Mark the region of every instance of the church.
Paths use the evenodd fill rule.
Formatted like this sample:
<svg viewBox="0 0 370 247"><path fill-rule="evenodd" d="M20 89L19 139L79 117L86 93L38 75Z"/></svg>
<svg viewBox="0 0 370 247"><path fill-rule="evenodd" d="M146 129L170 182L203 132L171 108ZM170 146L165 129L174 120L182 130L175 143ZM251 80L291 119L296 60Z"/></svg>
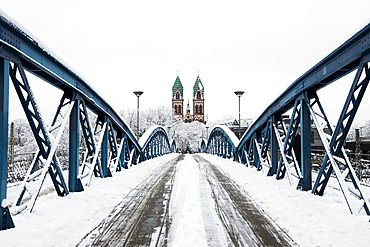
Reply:
<svg viewBox="0 0 370 247"><path fill-rule="evenodd" d="M184 93L183 95L184 89L178 74L172 89L172 108L175 116L181 119L186 123L189 123L194 121L198 121L202 123L206 124L204 109L204 87L202 83L198 73L198 76L194 84L193 89L193 116L190 111L189 99L187 105L186 112L184 112Z"/></svg>

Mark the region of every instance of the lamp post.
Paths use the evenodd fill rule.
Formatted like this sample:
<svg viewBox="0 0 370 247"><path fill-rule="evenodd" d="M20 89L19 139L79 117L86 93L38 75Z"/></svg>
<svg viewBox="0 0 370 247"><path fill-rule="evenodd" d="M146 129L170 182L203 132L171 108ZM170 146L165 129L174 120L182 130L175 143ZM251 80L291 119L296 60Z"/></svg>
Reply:
<svg viewBox="0 0 370 247"><path fill-rule="evenodd" d="M240 109L240 98L244 93L244 91L235 91L234 93L238 96L239 100L239 127L238 136L240 140L241 125Z"/></svg>
<svg viewBox="0 0 370 247"><path fill-rule="evenodd" d="M135 91L133 92L137 97L137 138L139 138L139 97L144 93L141 91Z"/></svg>

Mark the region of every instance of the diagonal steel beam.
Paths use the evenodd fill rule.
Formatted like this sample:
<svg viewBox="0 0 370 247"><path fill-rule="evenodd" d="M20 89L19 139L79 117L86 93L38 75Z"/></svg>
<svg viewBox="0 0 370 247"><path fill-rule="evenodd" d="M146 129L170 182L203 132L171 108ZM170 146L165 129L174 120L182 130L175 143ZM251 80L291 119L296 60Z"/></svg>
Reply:
<svg viewBox="0 0 370 247"><path fill-rule="evenodd" d="M284 122L280 120L280 127L284 134L285 138L284 145L282 145L281 140L276 124L274 124L276 138L277 138L279 146L281 152L281 156L279 164L276 175L276 179L282 179L285 175L286 171L291 175L301 178L300 170L298 164L293 147L298 128L300 117L299 100L296 100L293 109L289 126L287 132L286 130ZM294 174L290 169L291 163L293 163L294 168L295 172ZM289 177L290 185L292 182Z"/></svg>
<svg viewBox="0 0 370 247"><path fill-rule="evenodd" d="M55 154L56 149L63 130L59 130L56 140L52 143L49 136L50 134L46 129L39 110L34 96L30 87L24 70L20 62L14 64L10 71L10 76L14 86L31 128L39 148L40 156L47 162L45 162L37 192L32 195L30 212L33 208L37 197L40 191L47 171L49 173L55 188L59 196L63 196L68 194L68 189L61 171L59 163ZM19 81L17 77L17 71L21 78ZM66 122L66 120L61 128L64 129Z"/></svg>
<svg viewBox="0 0 370 247"><path fill-rule="evenodd" d="M315 182L312 192L316 194L323 195L325 189L331 174L334 171L340 187L351 213L356 214L363 208L369 216L370 214L369 205L365 195L362 193L359 181L343 147L344 142L364 94L369 83L370 77L369 67L370 55L366 55L362 60L356 74L340 116L339 115L338 123L333 131L316 94L314 104L308 104L309 107L316 126L318 130L326 152L321 168ZM347 175L349 175L351 181L358 193L356 194L362 202L359 210L350 201L349 192L351 192L344 180ZM331 136L327 137L317 119L316 114L313 110L313 107L316 103L319 107L320 113L323 115L328 126ZM342 173L339 167L337 161L343 166L344 170Z"/></svg>

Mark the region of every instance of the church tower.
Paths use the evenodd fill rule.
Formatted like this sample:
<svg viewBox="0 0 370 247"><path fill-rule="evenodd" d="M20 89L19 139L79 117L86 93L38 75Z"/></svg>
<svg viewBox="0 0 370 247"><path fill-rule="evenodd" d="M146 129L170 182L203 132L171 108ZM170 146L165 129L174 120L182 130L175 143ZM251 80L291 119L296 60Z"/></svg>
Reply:
<svg viewBox="0 0 370 247"><path fill-rule="evenodd" d="M184 115L183 114L183 87L178 75L177 76L177 77L174 84L172 88L172 108L175 116L179 118L183 119Z"/></svg>
<svg viewBox="0 0 370 247"><path fill-rule="evenodd" d="M190 108L189 101L188 99L186 114L184 120L185 123L191 123L193 120L193 118L190 112Z"/></svg>
<svg viewBox="0 0 370 247"><path fill-rule="evenodd" d="M193 120L201 122L205 124L206 122L204 116L204 88L202 83L199 77L199 73L195 83L193 87Z"/></svg>

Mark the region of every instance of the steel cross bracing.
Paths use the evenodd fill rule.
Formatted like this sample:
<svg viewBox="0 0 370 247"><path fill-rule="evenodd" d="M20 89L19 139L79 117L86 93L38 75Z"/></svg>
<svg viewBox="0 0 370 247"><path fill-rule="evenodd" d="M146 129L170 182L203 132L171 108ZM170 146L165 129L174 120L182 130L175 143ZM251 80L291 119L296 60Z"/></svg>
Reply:
<svg viewBox="0 0 370 247"><path fill-rule="evenodd" d="M163 127L159 126L154 126L147 130L148 133L145 133L143 142L142 143L140 139L140 143L142 147L142 152L141 157L145 160L151 159L157 157L170 153L172 149L171 148L169 140L166 132Z"/></svg>
<svg viewBox="0 0 370 247"><path fill-rule="evenodd" d="M325 58L298 79L291 85L274 101L268 107L249 128L240 141L233 142L236 148L233 158L243 164L261 169L265 165L268 169L268 176L275 175L276 179L282 179L286 177L290 184L297 186L298 190L309 191L322 196L331 176L336 178L351 213L356 214L363 212L370 216L369 201L362 192L359 180L343 147L346 138L369 82L370 76L369 72L370 52L370 23ZM335 128L331 127L316 92L353 71L357 71ZM233 133L215 128L209 138L206 149L208 153L224 157L229 157L226 151L231 139L235 141ZM325 156L317 177L313 179L311 159L311 127L316 128L325 150ZM282 118L284 114L290 114L291 118L287 129ZM325 126L329 130L329 134L324 132Z"/></svg>
<svg viewBox="0 0 370 247"><path fill-rule="evenodd" d="M205 153L206 151L207 146L206 141L202 138L201 144L199 149L199 153Z"/></svg>
<svg viewBox="0 0 370 247"><path fill-rule="evenodd" d="M220 156L221 157L235 160L236 156L236 147L233 140L230 138L232 138L236 139L236 136L229 136L233 133L229 131L223 126L216 126L211 132L208 139L208 143L207 145L206 152L211 154Z"/></svg>
<svg viewBox="0 0 370 247"><path fill-rule="evenodd" d="M283 121L279 121L283 133L282 137L285 138L284 145L281 145L281 138L277 138L280 149L281 156L277 172L276 178L279 179L283 178L286 171L288 171L287 175L290 183L292 183L290 176L294 174L298 177L301 178L300 172L300 168L298 166L298 162L296 158L295 151L293 150L294 142L296 138L299 125L300 115L299 100L297 99L293 107L293 111L290 122L289 127L287 132ZM275 123L273 124L276 135L277 135L278 129ZM292 172L292 169L294 169L295 173Z"/></svg>
<svg viewBox="0 0 370 247"><path fill-rule="evenodd" d="M42 119L41 114L37 105L21 63L14 64L10 71L10 76L22 105L38 146L39 150L37 153L37 157L27 173L20 196L16 204L19 205L27 188L27 182L30 176L34 177L35 168L41 159L44 166L42 170L39 184L37 187L35 192L30 193L31 195L30 211L32 211L37 197L40 191L47 173L48 171L55 188L59 196L63 196L69 193L68 189L63 177L58 160L55 154L58 143L63 132L67 122L65 117L60 125L56 126L52 125L49 131L46 128ZM51 141L51 134L55 129L59 129L53 144ZM66 103L70 105L68 115L73 107L74 100ZM19 80L16 75L21 75ZM64 101L65 97L64 96L61 102ZM58 109L59 111L62 107L61 105ZM60 114L58 111L56 115Z"/></svg>
<svg viewBox="0 0 370 247"><path fill-rule="evenodd" d="M90 186L93 176L103 178L111 176L114 172L126 169L133 164L171 152L176 152L177 148L174 140L170 144L166 133L163 128L157 128L142 141L146 144L141 146L129 127L105 100L85 81L55 58L32 38L12 23L0 15L0 135L1 139L0 152L0 230L14 227L9 208L4 202L7 197L8 118L9 112L9 77L10 77L29 123L37 144L38 149L23 181L20 187L19 196L12 206L11 210L14 214L25 209L32 211L43 185L46 176L50 176L58 196L64 196L72 192L84 191L84 186ZM52 121L49 126L45 124L34 94L27 78L28 72L33 74L52 85L61 90L63 94ZM69 133L68 160L68 184L63 174L57 154L63 132ZM84 152L83 158L80 162L80 151Z"/></svg>
<svg viewBox="0 0 370 247"><path fill-rule="evenodd" d="M320 138L322 138L326 152L326 154L312 192L322 195L332 172L334 170L335 174L348 205L352 213L356 214L363 208L369 216L370 215L369 202L365 197L361 191L360 185L359 181L343 147L344 142L359 106L370 80L369 64L370 60L370 56L369 54L363 57L357 71L356 75L336 126L333 132L325 115L317 96L316 97L315 103L319 105L319 109L323 115L330 132L331 136L325 137L322 127L319 124L310 104L308 106L313 116L314 121L319 130ZM355 208L350 202L349 192L354 193L362 202L360 208ZM348 175L355 189L351 190L344 181L344 180ZM343 173L340 169L339 166L343 167ZM306 96L306 102L309 102L307 98Z"/></svg>

